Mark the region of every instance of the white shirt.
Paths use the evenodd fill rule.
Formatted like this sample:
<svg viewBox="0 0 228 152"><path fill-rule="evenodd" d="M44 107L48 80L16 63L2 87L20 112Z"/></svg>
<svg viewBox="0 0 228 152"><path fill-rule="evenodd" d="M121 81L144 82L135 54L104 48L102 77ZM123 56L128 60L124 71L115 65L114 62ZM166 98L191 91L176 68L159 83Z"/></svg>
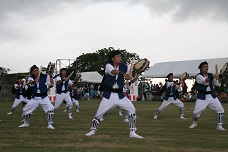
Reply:
<svg viewBox="0 0 228 152"><path fill-rule="evenodd" d="M65 85L65 81L63 81L62 91L65 91L66 89L64 83ZM61 77L59 76L57 76L55 80L57 84L57 81L61 80ZM73 83L69 78L68 86L69 85L70 87Z"/></svg>
<svg viewBox="0 0 228 152"><path fill-rule="evenodd" d="M202 75L198 74L196 77L197 84L198 83L204 85L208 85L207 89L205 90L207 91L211 91L209 84L209 82L205 82L205 79L208 77L204 76L204 78ZM213 85L220 86L221 86L221 82L220 84L219 81L214 78L213 81Z"/></svg>
<svg viewBox="0 0 228 152"><path fill-rule="evenodd" d="M167 81L166 84L166 88L171 87L169 86L173 86L174 82L171 82ZM176 85L175 88L175 90L181 90L181 89L180 85ZM171 92L171 96L173 94L175 94L175 92ZM171 91L172 91L172 90L171 89Z"/></svg>
<svg viewBox="0 0 228 152"><path fill-rule="evenodd" d="M117 67L116 68L109 63L107 65L106 63L105 70L105 74L108 74L112 76L115 76L115 74L112 74L111 71L115 69L118 70L119 70L119 66ZM118 84L116 83L114 83L113 88L119 88ZM126 74L128 74L130 70L130 69L128 66ZM118 79L118 75L116 75L116 81Z"/></svg>
<svg viewBox="0 0 228 152"><path fill-rule="evenodd" d="M14 84L14 88L16 89L20 89L16 87L21 86L23 85L21 84ZM22 90L20 90L20 93L22 93Z"/></svg>
<svg viewBox="0 0 228 152"><path fill-rule="evenodd" d="M45 84L48 88L48 85L52 84L50 82L50 77L48 74L46 80ZM34 80L30 75L28 78L28 84L30 81L34 81ZM37 88L37 93L41 93L39 88L39 84L37 81L37 86L38 90ZM35 84L31 85L31 86L35 86L33 85Z"/></svg>

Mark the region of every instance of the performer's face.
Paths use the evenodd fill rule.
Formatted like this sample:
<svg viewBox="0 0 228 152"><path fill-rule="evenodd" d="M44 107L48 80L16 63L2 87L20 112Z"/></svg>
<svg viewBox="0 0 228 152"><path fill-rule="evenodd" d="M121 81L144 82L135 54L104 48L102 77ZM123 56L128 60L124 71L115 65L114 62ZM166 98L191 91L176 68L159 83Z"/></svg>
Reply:
<svg viewBox="0 0 228 152"><path fill-rule="evenodd" d="M34 68L36 69L33 69L32 73L34 76L38 76L39 72L39 68Z"/></svg>
<svg viewBox="0 0 228 152"><path fill-rule="evenodd" d="M173 76L169 76L168 79L169 81L173 81Z"/></svg>
<svg viewBox="0 0 228 152"><path fill-rule="evenodd" d="M113 62L116 63L121 63L122 60L121 55L122 54L117 54L119 55L115 55L112 59Z"/></svg>
<svg viewBox="0 0 228 152"><path fill-rule="evenodd" d="M208 64L204 64L201 69L201 70L203 73L207 73L208 71Z"/></svg>
<svg viewBox="0 0 228 152"><path fill-rule="evenodd" d="M62 70L61 73L62 76L66 76L66 70Z"/></svg>
<svg viewBox="0 0 228 152"><path fill-rule="evenodd" d="M19 79L17 80L20 85L22 83L22 79Z"/></svg>

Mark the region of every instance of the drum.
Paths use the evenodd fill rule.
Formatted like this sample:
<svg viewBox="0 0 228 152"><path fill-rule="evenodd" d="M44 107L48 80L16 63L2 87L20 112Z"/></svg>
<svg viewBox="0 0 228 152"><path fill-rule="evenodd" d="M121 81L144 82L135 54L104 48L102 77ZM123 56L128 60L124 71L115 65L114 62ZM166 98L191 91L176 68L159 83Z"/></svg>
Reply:
<svg viewBox="0 0 228 152"><path fill-rule="evenodd" d="M228 75L228 61L223 67L221 70L221 74L224 75Z"/></svg>
<svg viewBox="0 0 228 152"><path fill-rule="evenodd" d="M136 63L133 68L133 71L139 74L140 74L145 71L145 70L149 68L149 66L150 62L145 58L141 60Z"/></svg>
<svg viewBox="0 0 228 152"><path fill-rule="evenodd" d="M55 63L52 63L50 61L46 69L46 74L51 75L54 73L55 67Z"/></svg>
<svg viewBox="0 0 228 152"><path fill-rule="evenodd" d="M133 83L138 79L139 75L137 73L133 72L132 71L132 76L130 80L131 83Z"/></svg>
<svg viewBox="0 0 228 152"><path fill-rule="evenodd" d="M190 75L186 72L184 72L184 73L180 75L179 79L182 81L185 81L189 76Z"/></svg>

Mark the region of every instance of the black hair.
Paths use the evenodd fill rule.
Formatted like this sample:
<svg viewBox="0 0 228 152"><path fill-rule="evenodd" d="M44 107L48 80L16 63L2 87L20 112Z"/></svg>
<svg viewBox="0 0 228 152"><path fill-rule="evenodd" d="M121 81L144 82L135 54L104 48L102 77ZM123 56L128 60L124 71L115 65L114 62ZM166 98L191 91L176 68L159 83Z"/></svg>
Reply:
<svg viewBox="0 0 228 152"><path fill-rule="evenodd" d="M111 62L111 58L112 58L116 55L118 55L122 53L118 50L113 50L115 51L111 51L111 52L108 57L109 57L109 58Z"/></svg>
<svg viewBox="0 0 228 152"><path fill-rule="evenodd" d="M202 66L206 64L208 65L207 61L205 61L201 63L200 64L198 67L198 69L202 69Z"/></svg>
<svg viewBox="0 0 228 152"><path fill-rule="evenodd" d="M18 76L17 79L18 81L18 79L22 79L22 76Z"/></svg>
<svg viewBox="0 0 228 152"><path fill-rule="evenodd" d="M39 67L35 66L37 65L33 65L30 69L30 73L32 74L33 70Z"/></svg>
<svg viewBox="0 0 228 152"><path fill-rule="evenodd" d="M169 76L173 76L173 73L169 73L166 77L167 79Z"/></svg>

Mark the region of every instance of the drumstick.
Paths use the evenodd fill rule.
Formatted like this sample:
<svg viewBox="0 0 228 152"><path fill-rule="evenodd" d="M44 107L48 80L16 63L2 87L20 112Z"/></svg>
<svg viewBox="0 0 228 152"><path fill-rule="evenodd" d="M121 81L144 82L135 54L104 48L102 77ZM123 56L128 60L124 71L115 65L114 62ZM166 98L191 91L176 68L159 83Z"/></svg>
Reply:
<svg viewBox="0 0 228 152"><path fill-rule="evenodd" d="M42 66L40 66L39 73L38 74L38 78L37 76L38 80L39 80L41 72L42 72Z"/></svg>
<svg viewBox="0 0 228 152"><path fill-rule="evenodd" d="M74 71L72 71L70 75L67 77L68 79L73 75Z"/></svg>
<svg viewBox="0 0 228 152"><path fill-rule="evenodd" d="M216 79L218 79L218 65L216 63L215 67L216 75Z"/></svg>

